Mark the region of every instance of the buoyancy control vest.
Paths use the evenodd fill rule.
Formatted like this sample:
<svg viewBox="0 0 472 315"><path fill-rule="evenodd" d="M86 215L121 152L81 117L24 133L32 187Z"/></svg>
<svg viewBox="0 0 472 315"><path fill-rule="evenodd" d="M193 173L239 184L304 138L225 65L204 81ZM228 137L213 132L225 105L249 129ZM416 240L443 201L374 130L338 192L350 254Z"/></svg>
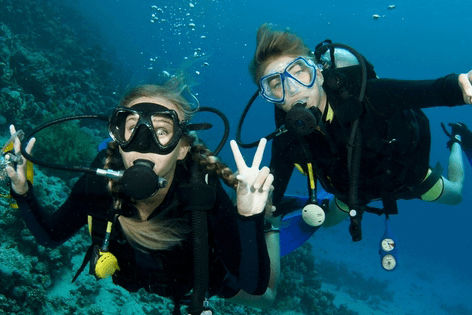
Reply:
<svg viewBox="0 0 472 315"><path fill-rule="evenodd" d="M218 268L219 264L213 264L217 259L214 253L209 253L207 212L213 208L215 201L215 190L205 182L205 174L195 162L191 162L182 167L190 166L189 176L175 187L169 193L178 195L179 204L169 206L177 206L181 211L185 212L191 232L191 237L180 244L173 249L164 253L152 251L147 254L141 253L130 244L119 226L113 227L118 216L122 214L113 210L111 197L106 188L106 179L89 176L90 181L100 181L100 183L89 182L87 194L101 195L105 198L90 198L100 201L88 208L88 220L89 232L92 238L92 243L86 254L82 265L75 276L73 282L90 261L90 268L89 273L100 279L112 275L113 282L131 292L135 292L142 288L149 292L173 299L175 306L173 314L180 314L180 303L185 301L189 307L188 314L199 314L205 309L203 306L209 284L209 266L211 260L212 268L212 274L222 279L225 274L224 268ZM154 271L142 271L139 267L137 260L149 259L148 254L158 266ZM123 211L128 216L132 215L133 209L124 205ZM102 249L106 238L109 250L105 253ZM193 292L190 298L185 295L193 288Z"/></svg>

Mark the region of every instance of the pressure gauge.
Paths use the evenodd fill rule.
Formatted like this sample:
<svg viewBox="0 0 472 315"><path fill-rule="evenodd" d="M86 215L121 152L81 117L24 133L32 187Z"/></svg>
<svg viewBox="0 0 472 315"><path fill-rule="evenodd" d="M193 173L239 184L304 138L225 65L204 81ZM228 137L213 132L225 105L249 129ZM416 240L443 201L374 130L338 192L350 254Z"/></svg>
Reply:
<svg viewBox="0 0 472 315"><path fill-rule="evenodd" d="M384 238L381 242L381 247L384 251L388 252L392 251L395 247L395 241L391 238Z"/></svg>
<svg viewBox="0 0 472 315"><path fill-rule="evenodd" d="M382 266L385 270L389 271L393 270L396 266L397 263L395 257L389 253L382 258Z"/></svg>

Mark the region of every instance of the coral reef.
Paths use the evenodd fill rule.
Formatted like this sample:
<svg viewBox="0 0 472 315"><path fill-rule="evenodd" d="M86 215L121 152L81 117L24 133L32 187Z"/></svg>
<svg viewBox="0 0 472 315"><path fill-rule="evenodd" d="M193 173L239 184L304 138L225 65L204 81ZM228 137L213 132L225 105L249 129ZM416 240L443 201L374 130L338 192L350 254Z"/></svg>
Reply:
<svg viewBox="0 0 472 315"><path fill-rule="evenodd" d="M116 92L120 87L113 72L112 55L99 45L99 38L82 35L96 33L88 30L79 13L66 5L67 1L44 1L33 2L25 0L3 0L0 9L0 83L0 128L5 122L19 124L29 129L43 119L44 114L56 109L67 108L71 114L107 114L117 101Z"/></svg>
<svg viewBox="0 0 472 315"><path fill-rule="evenodd" d="M273 307L264 311L262 314L290 314L297 313L309 315L316 315L320 314L333 315L353 315L358 313L350 310L344 305L337 307L333 304L334 299L334 295L321 289L322 283L321 277L312 252L312 245L307 242L297 250L281 259L281 278L277 295L277 299Z"/></svg>
<svg viewBox="0 0 472 315"><path fill-rule="evenodd" d="M65 269L73 268L72 258L77 255L82 255L88 244L84 234L79 235L56 249L47 249L37 244L33 237L25 227L18 210L10 208L8 199L0 198L0 228L2 232L0 236L0 309L7 314L51 314L44 309L54 300L47 296L54 284L62 278ZM38 171L34 180L38 183L38 193L44 201L46 208L51 210L65 200L69 191L64 182L57 178L51 178Z"/></svg>

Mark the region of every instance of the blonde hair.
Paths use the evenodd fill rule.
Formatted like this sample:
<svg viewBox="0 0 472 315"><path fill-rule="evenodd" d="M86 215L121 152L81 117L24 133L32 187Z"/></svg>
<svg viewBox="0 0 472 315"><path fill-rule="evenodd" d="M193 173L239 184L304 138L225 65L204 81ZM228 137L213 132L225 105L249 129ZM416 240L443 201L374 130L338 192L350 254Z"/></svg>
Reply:
<svg viewBox="0 0 472 315"><path fill-rule="evenodd" d="M249 71L253 81L257 85L259 85L259 81L262 76L266 66L271 59L281 56L289 55L292 56L304 56L311 57L313 54L300 37L288 31L276 31L272 29L270 24L265 23L260 26L257 32L256 39L256 50L254 56L249 65Z"/></svg>
<svg viewBox="0 0 472 315"><path fill-rule="evenodd" d="M125 107L134 100L141 97L151 97L160 96L166 98L180 109L184 115L184 120L190 120L198 110L198 100L196 105L191 104L182 94L186 90L196 99L190 91L190 87L185 82L185 77L182 75L174 76L162 85L148 84L138 86L126 92L119 102L119 106L123 106Z"/></svg>
<svg viewBox="0 0 472 315"><path fill-rule="evenodd" d="M173 211L180 205L177 200L152 218L146 221L136 218L125 217L121 215L118 218L127 239L135 248L142 250L166 250L178 244L187 237L190 231L190 227L188 214L181 214L177 211ZM182 95L186 87L181 78L175 77L163 85L147 85L139 86L127 92L120 102L120 106L125 106L137 98L158 96L166 98L177 106L184 114L186 120L191 118L198 109L192 106ZM195 162L205 166L208 172L217 174L229 187L236 188L237 181L235 176L229 167L220 161L198 138L195 132L191 132L182 138L190 147L190 158ZM123 169L124 165L116 142L110 142L107 149L107 156L104 169ZM115 179L109 179L108 188L113 197L115 210L120 211L124 196L119 182Z"/></svg>

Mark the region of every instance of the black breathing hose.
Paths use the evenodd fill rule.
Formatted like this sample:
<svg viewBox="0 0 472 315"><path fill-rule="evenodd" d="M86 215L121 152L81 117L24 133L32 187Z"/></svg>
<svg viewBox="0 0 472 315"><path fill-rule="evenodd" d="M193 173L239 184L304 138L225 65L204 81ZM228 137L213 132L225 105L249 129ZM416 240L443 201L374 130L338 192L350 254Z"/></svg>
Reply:
<svg viewBox="0 0 472 315"><path fill-rule="evenodd" d="M260 140L254 141L256 142L247 143L243 143L241 139L241 132L243 124L243 123L248 112L253 103L258 96L259 94L259 90L257 90L248 102L239 120L236 132L236 141L239 146L246 149L251 148L252 148L259 145ZM265 137L267 141L272 140L280 131L278 128L277 130L271 133L267 136Z"/></svg>
<svg viewBox="0 0 472 315"><path fill-rule="evenodd" d="M363 213L361 212L363 211L360 207L358 197L358 188L360 173L360 163L362 152L362 146L361 148L362 138L358 126L358 118L353 124L353 130L355 139L354 140L352 156L352 160L350 164L349 177L349 205L356 210L356 216L351 216L351 222L349 227L349 231L352 238L354 242L362 240L362 233L361 222Z"/></svg>
<svg viewBox="0 0 472 315"><path fill-rule="evenodd" d="M80 115L76 116L69 116L53 120L38 127L32 130L24 140L21 144L21 152L24 157L28 160L35 164L46 167L64 171L80 172L92 174L96 174L96 170L88 167L83 167L69 166L61 165L49 162L43 161L37 158L26 152L26 148L27 144L32 137L37 133L42 130L55 124L61 123L67 121L73 120L88 119L97 119L105 121L108 121L108 117L96 115Z"/></svg>
<svg viewBox="0 0 472 315"><path fill-rule="evenodd" d="M225 144L229 136L230 126L229 120L227 118L222 112L214 108L210 107L202 107L198 110L201 112L203 111L210 112L211 112L217 115L222 119L225 126L225 131L221 140L218 146L213 152L216 156L221 151Z"/></svg>
<svg viewBox="0 0 472 315"><path fill-rule="evenodd" d="M193 261L194 269L194 286L189 307L187 309L189 314L194 315L198 315L202 313L203 309L203 302L205 298L205 294L208 288L209 278L209 258L208 235L207 211L203 210L193 210L191 213L192 231L193 239L193 251L194 257Z"/></svg>
<svg viewBox="0 0 472 315"><path fill-rule="evenodd" d="M21 144L21 148L20 149L23 156L34 164L50 168L64 171L79 172L93 174L97 174L97 169L86 167L82 167L62 165L42 160L33 156L26 151L27 144L32 137L40 131L53 125L73 120L90 119L98 119L107 122L110 120L107 116L95 115L78 115L76 116L68 116L50 121L32 130L24 139ZM201 111L211 112L219 116L223 120L225 132L224 133L222 139L214 152L216 156L223 148L229 136L230 125L226 116L220 111L214 108L208 107L202 107L198 110Z"/></svg>
<svg viewBox="0 0 472 315"><path fill-rule="evenodd" d="M351 222L349 227L349 231L353 241L360 241L362 237L361 220L362 222L363 209L361 209L358 198L358 187L360 172L360 163L362 152L362 139L359 127L359 117L352 123L351 134L348 150L349 183L349 194L348 199L349 207L354 207L356 214L353 216L350 215ZM356 51L347 45L341 44L328 44L327 47L337 47L345 49L352 53L357 59L360 64L362 72L361 82L362 82L359 93L358 100L362 103L364 99L367 81L367 68L363 57ZM331 61L335 64L335 60Z"/></svg>

